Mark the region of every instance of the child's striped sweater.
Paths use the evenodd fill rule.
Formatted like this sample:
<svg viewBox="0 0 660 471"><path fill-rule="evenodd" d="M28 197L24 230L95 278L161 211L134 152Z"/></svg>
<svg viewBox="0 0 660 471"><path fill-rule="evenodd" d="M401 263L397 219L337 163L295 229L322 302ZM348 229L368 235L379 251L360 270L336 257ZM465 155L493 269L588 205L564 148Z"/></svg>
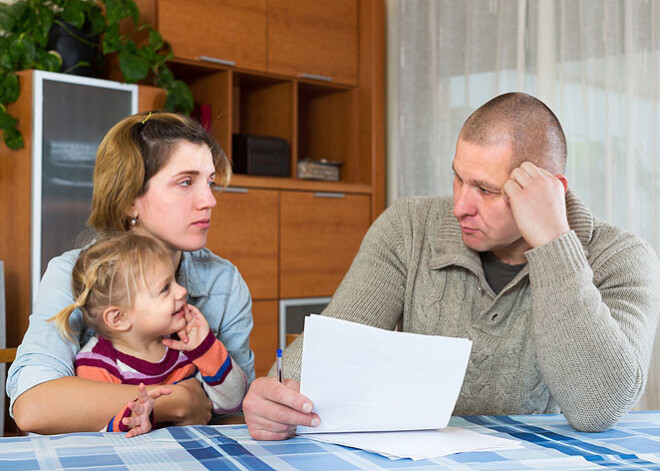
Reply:
<svg viewBox="0 0 660 471"><path fill-rule="evenodd" d="M227 413L239 410L247 387L247 380L245 374L229 355L224 345L210 333L193 351L179 351L168 348L162 360L157 363L152 363L116 350L108 340L100 337L94 337L82 348L76 358L75 364L77 376L104 382L138 385L143 382L146 386L157 384L163 385L172 384L195 376L202 384L214 407L214 413ZM132 411L126 406L107 424L106 431L129 431L122 423L122 419L130 415Z"/></svg>

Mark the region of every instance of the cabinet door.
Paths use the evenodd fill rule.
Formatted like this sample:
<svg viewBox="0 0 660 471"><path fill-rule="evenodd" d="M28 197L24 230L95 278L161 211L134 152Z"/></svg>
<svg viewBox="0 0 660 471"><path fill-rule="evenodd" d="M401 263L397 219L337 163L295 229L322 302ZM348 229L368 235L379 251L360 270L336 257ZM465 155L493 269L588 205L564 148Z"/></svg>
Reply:
<svg viewBox="0 0 660 471"><path fill-rule="evenodd" d="M278 192L273 190L235 189L230 188L216 195L218 203L212 213L210 229L208 235L207 247L215 253L235 264L248 285L253 299L276 299L278 290L277 278L278 264Z"/></svg>
<svg viewBox="0 0 660 471"><path fill-rule="evenodd" d="M328 193L283 192L280 197L280 298L331 296L338 286L349 267L369 226L370 220L370 198L366 195L348 195Z"/></svg>
<svg viewBox="0 0 660 471"><path fill-rule="evenodd" d="M194 59L205 57L231 62L238 67L262 71L266 70L266 38L267 0L187 0L183 2L179 0L158 0L157 17L158 30L166 40L171 43L175 57Z"/></svg>
<svg viewBox="0 0 660 471"><path fill-rule="evenodd" d="M270 72L299 76L309 74L328 78L335 82L353 85L357 83L358 47L358 0L269 0L268 25L268 68Z"/></svg>
<svg viewBox="0 0 660 471"><path fill-rule="evenodd" d="M253 330L250 336L250 346L255 356L255 371L256 377L266 376L276 357L276 351L278 347L278 305L277 301L254 301L252 310L254 322Z"/></svg>

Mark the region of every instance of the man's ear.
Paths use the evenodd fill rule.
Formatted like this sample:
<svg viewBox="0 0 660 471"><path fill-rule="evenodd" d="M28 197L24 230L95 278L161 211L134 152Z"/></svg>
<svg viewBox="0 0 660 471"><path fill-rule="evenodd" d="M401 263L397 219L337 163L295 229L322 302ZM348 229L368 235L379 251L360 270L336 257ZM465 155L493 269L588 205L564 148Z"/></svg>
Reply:
<svg viewBox="0 0 660 471"><path fill-rule="evenodd" d="M112 332L124 332L129 330L131 326L130 320L123 309L117 306L108 306L103 313L103 321L107 328Z"/></svg>
<svg viewBox="0 0 660 471"><path fill-rule="evenodd" d="M562 174L558 174L554 176L561 182L564 188L564 193L565 195L568 189L568 181L566 176Z"/></svg>

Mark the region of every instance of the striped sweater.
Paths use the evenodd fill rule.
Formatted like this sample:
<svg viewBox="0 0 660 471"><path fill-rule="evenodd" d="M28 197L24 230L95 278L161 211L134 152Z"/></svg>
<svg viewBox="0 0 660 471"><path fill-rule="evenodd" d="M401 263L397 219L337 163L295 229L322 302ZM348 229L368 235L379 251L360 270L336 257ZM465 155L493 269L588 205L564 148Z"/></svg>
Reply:
<svg viewBox="0 0 660 471"><path fill-rule="evenodd" d="M160 362L154 363L123 353L114 348L111 342L101 337L93 337L81 350L76 358L75 364L77 376L99 381L114 383L138 385L143 382L146 386L174 384L180 381L195 377L201 382L214 407L214 413L227 413L239 410L247 388L247 380L245 374L229 355L223 344L210 331L206 338L192 351L180 351L167 348L165 355ZM131 410L125 406L116 416L112 418L104 430L125 432L129 429L122 423L122 418L130 416Z"/></svg>

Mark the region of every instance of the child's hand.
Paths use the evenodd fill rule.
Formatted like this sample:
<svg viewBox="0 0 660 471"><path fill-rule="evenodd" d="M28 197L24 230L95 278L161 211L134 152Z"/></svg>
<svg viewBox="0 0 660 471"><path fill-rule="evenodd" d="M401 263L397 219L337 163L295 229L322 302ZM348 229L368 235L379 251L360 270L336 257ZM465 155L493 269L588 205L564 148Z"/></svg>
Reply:
<svg viewBox="0 0 660 471"><path fill-rule="evenodd" d="M132 412L131 417L125 417L122 421L124 425L131 427L125 437L129 438L151 431L151 423L150 416L156 399L164 395L168 395L172 393L172 389L165 387L156 387L147 392L144 384L140 383L138 387L138 398L134 401L128 402L128 407Z"/></svg>
<svg viewBox="0 0 660 471"><path fill-rule="evenodd" d="M194 349L201 344L208 334L210 330L207 320L201 312L193 305L188 304L184 307L186 323L185 332L186 343L180 333L178 337L182 340L176 340L168 338L162 340L163 344L172 349L183 351L189 351Z"/></svg>

